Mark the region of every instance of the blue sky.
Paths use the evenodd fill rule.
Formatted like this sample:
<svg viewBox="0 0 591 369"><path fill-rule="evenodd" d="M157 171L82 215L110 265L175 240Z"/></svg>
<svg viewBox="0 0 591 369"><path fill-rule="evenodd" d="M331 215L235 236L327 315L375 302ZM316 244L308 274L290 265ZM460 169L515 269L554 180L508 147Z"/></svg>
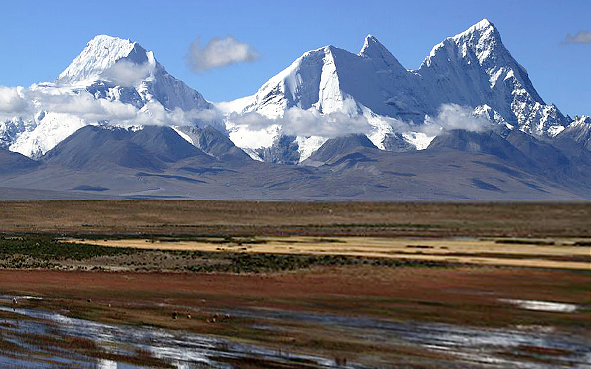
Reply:
<svg viewBox="0 0 591 369"><path fill-rule="evenodd" d="M355 52L359 51L367 34L373 34L409 69L416 69L435 44L466 29L483 18L488 18L499 29L504 43L516 59L526 68L535 87L547 103L554 103L566 114L591 114L591 43L562 43L568 34L574 35L579 31L591 31L591 0L443 1L350 1L346 0L254 1L107 0L97 1L43 1L22 0L1 3L2 36L0 40L0 86L27 86L36 82L53 80L96 34L106 34L130 39L155 52L156 57L170 73L202 93L209 101L225 101L252 94L269 78L286 67L304 52L329 44ZM190 43L200 36L205 43L212 38L229 36L249 45L257 51L259 59L249 63L239 63L198 73L191 71L185 59Z"/></svg>

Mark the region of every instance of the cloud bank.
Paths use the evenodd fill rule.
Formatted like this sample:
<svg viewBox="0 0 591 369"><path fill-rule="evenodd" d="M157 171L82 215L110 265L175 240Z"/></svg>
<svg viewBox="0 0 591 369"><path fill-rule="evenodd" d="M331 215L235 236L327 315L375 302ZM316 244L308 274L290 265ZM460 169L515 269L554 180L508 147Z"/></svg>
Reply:
<svg viewBox="0 0 591 369"><path fill-rule="evenodd" d="M367 133L371 131L372 127L365 116L360 115L352 116L339 112L335 112L327 114L320 114L316 109L311 109L305 110L297 107L293 107L285 111L283 117L272 119L255 112L251 112L243 114L232 113L227 117L227 121L232 125L249 127L247 128L252 131L265 130L275 125L279 127L279 133L286 135L301 136L318 136L326 138L331 138L352 133Z"/></svg>
<svg viewBox="0 0 591 369"><path fill-rule="evenodd" d="M181 126L196 123L200 125L218 125L223 119L223 115L215 109L182 111L182 109L166 110L158 101L150 101L140 109L130 104L104 99L97 99L87 92L56 94L51 89L14 87L8 87L0 86L0 120L9 120L15 118L22 118L26 120L32 120L42 112L49 112L64 115L73 119L78 119L87 124L92 124L107 121L111 124L124 126L141 125L174 125Z"/></svg>
<svg viewBox="0 0 591 369"><path fill-rule="evenodd" d="M575 35L567 34L563 42L563 44L591 44L591 32L589 31L583 30L579 30Z"/></svg>
<svg viewBox="0 0 591 369"><path fill-rule="evenodd" d="M186 56L187 61L192 70L196 72L200 72L229 65L240 62L251 62L258 59L259 55L250 45L238 41L230 36L223 38L214 38L201 49L201 41L200 37L191 43L189 50Z"/></svg>
<svg viewBox="0 0 591 369"><path fill-rule="evenodd" d="M427 116L423 125L418 125L393 118L377 116L370 116L354 113L333 112L323 115L313 108L305 110L294 106L286 110L283 116L276 118L270 118L255 112L242 114L234 113L225 116L217 109L183 111L182 109L167 110L158 101L151 101L139 109L132 105L106 99L97 99L87 92L55 94L52 88L37 88L9 87L0 86L0 120L9 120L16 117L32 119L41 112L49 112L69 115L90 124L106 121L114 125L128 126L133 125L173 125L182 126L196 122L201 125L218 124L225 119L232 126L241 126L253 131L267 129L272 126L278 126L282 134L300 136L315 136L330 138L355 133L369 134L378 126L390 126L393 132L402 133L410 131L420 132L434 136L446 130L461 129L472 131L484 131L492 128L492 123L486 115L475 114L473 109L455 104L442 104L437 115L433 117ZM132 75L126 73L129 69L127 64L122 64L112 74L118 78L126 78L131 81L140 75L135 66Z"/></svg>
<svg viewBox="0 0 591 369"><path fill-rule="evenodd" d="M167 110L158 101L149 101L139 109L133 105L106 99L97 99L86 91L56 93L55 88L35 85L30 88L17 87L13 88L0 86L0 122L21 122L19 127L15 126L11 129L17 133L22 132L24 137L19 144L20 151L26 155L39 154L31 143L37 135L44 135L44 131L58 132L54 144L65 138L83 125L108 123L112 125L125 127L155 125L174 126L197 125L202 127L211 125L224 132L226 121L232 138L238 146L254 147L265 146L272 143L267 141L278 135L297 136L301 138L312 137L324 140L350 134L364 134L379 140L387 133L409 133L420 134L432 138L447 130L462 129L473 131L482 131L491 129L493 124L485 114L476 114L472 108L451 104L443 104L435 116L425 118L424 124L416 124L393 118L378 116L366 110L362 115L360 110L350 107L343 112L335 112L322 114L313 108L307 110L295 107L286 110L282 117L270 118L255 112L242 114L234 113L225 116L219 109L194 110L184 111L179 108ZM128 66L124 65L112 75L130 81L140 75L135 72L131 75L127 73ZM43 152L52 147L43 147Z"/></svg>
<svg viewBox="0 0 591 369"><path fill-rule="evenodd" d="M0 118L9 116L10 117L20 114L25 113L32 108L31 102L26 96L26 89L22 87L11 88L9 87L0 86Z"/></svg>
<svg viewBox="0 0 591 369"><path fill-rule="evenodd" d="M280 127L280 133L287 135L304 136L317 136L329 138L355 133L370 134L376 125L389 125L394 133L403 133L411 131L419 132L434 136L448 130L461 129L479 132L489 130L494 126L487 116L475 114L473 109L455 104L442 104L437 115L433 117L427 116L424 123L420 125L394 118L375 116L370 123L366 116L358 114L351 115L340 112L335 112L327 114L321 114L315 109L306 110L296 107L286 110L283 116L278 118L269 118L255 112L251 112L243 114L232 113L226 118L231 125L248 127L251 131L265 130L274 125Z"/></svg>
<svg viewBox="0 0 591 369"><path fill-rule="evenodd" d="M424 124L418 127L419 132L425 133L430 136L435 136L444 131L454 130L459 129L476 132L480 132L492 129L493 124L487 116L483 114L475 114L473 109L455 104L442 104L439 109L437 117L427 117Z"/></svg>
<svg viewBox="0 0 591 369"><path fill-rule="evenodd" d="M106 70L101 74L101 78L114 83L118 85L127 87L132 86L150 76L153 68L149 63L137 64L129 60L121 59L111 67Z"/></svg>

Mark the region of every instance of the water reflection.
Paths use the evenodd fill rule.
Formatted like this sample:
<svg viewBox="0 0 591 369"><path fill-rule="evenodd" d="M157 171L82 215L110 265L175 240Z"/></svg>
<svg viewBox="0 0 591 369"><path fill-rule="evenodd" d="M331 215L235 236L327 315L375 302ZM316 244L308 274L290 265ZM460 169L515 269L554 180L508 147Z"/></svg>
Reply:
<svg viewBox="0 0 591 369"><path fill-rule="evenodd" d="M380 363L377 357L369 363L339 363L333 358L276 349L191 333L146 327L119 326L72 318L56 312L0 306L0 311L13 312L28 319L0 319L0 338L17 348L0 350L0 367L48 368L64 366L71 366L84 368L123 369L142 367L129 361L113 359L97 359L91 355L77 354L50 342L36 342L29 338L44 335L85 339L96 343L101 350L115 357L134 357L138 352L162 360L179 368L232 368L227 359L237 361L255 358L287 367L305 364L309 368L354 368L397 367L387 363ZM591 361L591 353L589 335L562 335L551 329L537 329L528 326L512 329L491 329L457 326L446 324L401 323L371 319L275 310L253 310L227 311L234 316L256 318L258 323L257 328L263 330L282 330L278 322L306 322L319 325L336 334L344 332L358 340L369 341L391 346L419 347L435 352L449 354L455 359L447 365L454 368L505 368L546 369L559 367L588 368Z"/></svg>

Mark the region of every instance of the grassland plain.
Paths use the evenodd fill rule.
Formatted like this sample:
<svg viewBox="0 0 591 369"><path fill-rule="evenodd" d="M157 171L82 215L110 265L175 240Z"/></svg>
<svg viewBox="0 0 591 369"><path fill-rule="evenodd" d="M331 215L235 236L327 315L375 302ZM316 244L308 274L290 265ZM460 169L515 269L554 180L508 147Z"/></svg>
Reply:
<svg viewBox="0 0 591 369"><path fill-rule="evenodd" d="M38 362L53 363L60 352L69 351L73 356L155 367L171 366L175 361L149 350L149 341L113 352L114 342L106 345L97 337L77 336L37 317L27 317L11 312L13 295L22 311L52 311L69 317L133 329L158 329L225 340L218 353L207 354L214 363L253 368L317 368L322 361L305 361L301 355L321 355L336 366L434 368L445 367L464 368L485 367L486 361L496 360L506 367L523 363L535 367L576 367L590 356L569 339L589 342L591 329L589 291L591 283L590 203L350 203L118 201L110 202L0 202L0 297L0 339L0 359L35 357ZM443 348L435 349L429 332L440 329L450 335L524 337L510 344L477 346L474 352L462 351L467 344L438 342ZM271 357L229 355L235 343L255 345L288 354ZM29 324L43 323L54 327L34 337L16 322L29 320Z"/></svg>
<svg viewBox="0 0 591 369"><path fill-rule="evenodd" d="M494 202L457 203L417 202L326 202L248 201L33 201L29 202L0 202L0 232L30 232L84 234L88 233L107 234L145 234L234 235L319 235L400 236L477 236L552 237L590 237L591 202L554 203L550 202L539 203L517 202L500 203Z"/></svg>

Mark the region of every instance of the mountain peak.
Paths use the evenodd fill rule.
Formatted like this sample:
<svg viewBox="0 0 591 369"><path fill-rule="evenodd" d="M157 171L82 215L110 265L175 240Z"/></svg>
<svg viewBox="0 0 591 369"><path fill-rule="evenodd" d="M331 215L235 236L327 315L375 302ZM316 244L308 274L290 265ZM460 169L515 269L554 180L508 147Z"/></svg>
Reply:
<svg viewBox="0 0 591 369"><path fill-rule="evenodd" d="M377 38L370 34L368 34L365 39L364 44L360 52L359 53L360 56L370 56L372 55L367 55L377 51L387 50L377 39Z"/></svg>
<svg viewBox="0 0 591 369"><path fill-rule="evenodd" d="M494 28L494 24L487 19L485 18L483 19L471 27L470 28L481 30L490 28L490 27Z"/></svg>
<svg viewBox="0 0 591 369"><path fill-rule="evenodd" d="M98 35L88 42L86 46L82 51L64 71L58 76L57 81L69 83L79 81L93 79L98 77L105 71L115 64L119 60L125 58L137 64L142 64L148 61L147 51L140 46L139 44L128 39L123 39L106 35Z"/></svg>
<svg viewBox="0 0 591 369"><path fill-rule="evenodd" d="M418 72L424 80L436 81L440 89L429 96L428 100L441 104L460 101L462 105L474 107L485 104L489 106L501 116L506 122L527 132L552 136L552 132L561 129L559 126L565 126L567 122L557 108L550 105L546 105L533 86L524 67L519 64L503 44L499 31L489 20L484 19L462 32L445 39L434 47L419 69Z"/></svg>
<svg viewBox="0 0 591 369"><path fill-rule="evenodd" d="M466 30L455 36L451 38L457 41L460 40L473 40L481 42L486 39L500 39L500 36L494 24L487 19L483 19Z"/></svg>
<svg viewBox="0 0 591 369"><path fill-rule="evenodd" d="M362 57L366 57L371 59L377 62L382 61L388 67L397 66L395 67L403 68L398 61L390 52L386 47L377 40L377 38L370 34L368 34L365 39L364 44L361 50L358 55Z"/></svg>
<svg viewBox="0 0 591 369"><path fill-rule="evenodd" d="M117 37L104 34L100 34L102 35L97 35L87 43L87 46L94 45L100 46L101 45L109 47L110 46L117 46L115 45L124 46L128 45L132 46L136 43L129 39L125 39Z"/></svg>
<svg viewBox="0 0 591 369"><path fill-rule="evenodd" d="M511 59L513 63L516 63L505 48L503 44L499 33L495 26L487 19L483 19L466 30L454 36L447 38L439 44L435 45L421 67L430 65L438 53L445 54L449 54L452 48L456 50L455 54L460 57L469 59L474 57L478 63L482 65L490 60L494 65L494 60L498 57L505 59ZM448 59L448 55L444 56Z"/></svg>
<svg viewBox="0 0 591 369"><path fill-rule="evenodd" d="M347 154L366 148L374 149L378 149L369 139L365 134L349 134L348 135L332 138L328 140L310 156L308 162L313 163L324 163L333 162Z"/></svg>
<svg viewBox="0 0 591 369"><path fill-rule="evenodd" d="M365 38L364 44L360 53L361 54L365 49L369 47L370 44L380 44L376 37L371 34L368 34Z"/></svg>

